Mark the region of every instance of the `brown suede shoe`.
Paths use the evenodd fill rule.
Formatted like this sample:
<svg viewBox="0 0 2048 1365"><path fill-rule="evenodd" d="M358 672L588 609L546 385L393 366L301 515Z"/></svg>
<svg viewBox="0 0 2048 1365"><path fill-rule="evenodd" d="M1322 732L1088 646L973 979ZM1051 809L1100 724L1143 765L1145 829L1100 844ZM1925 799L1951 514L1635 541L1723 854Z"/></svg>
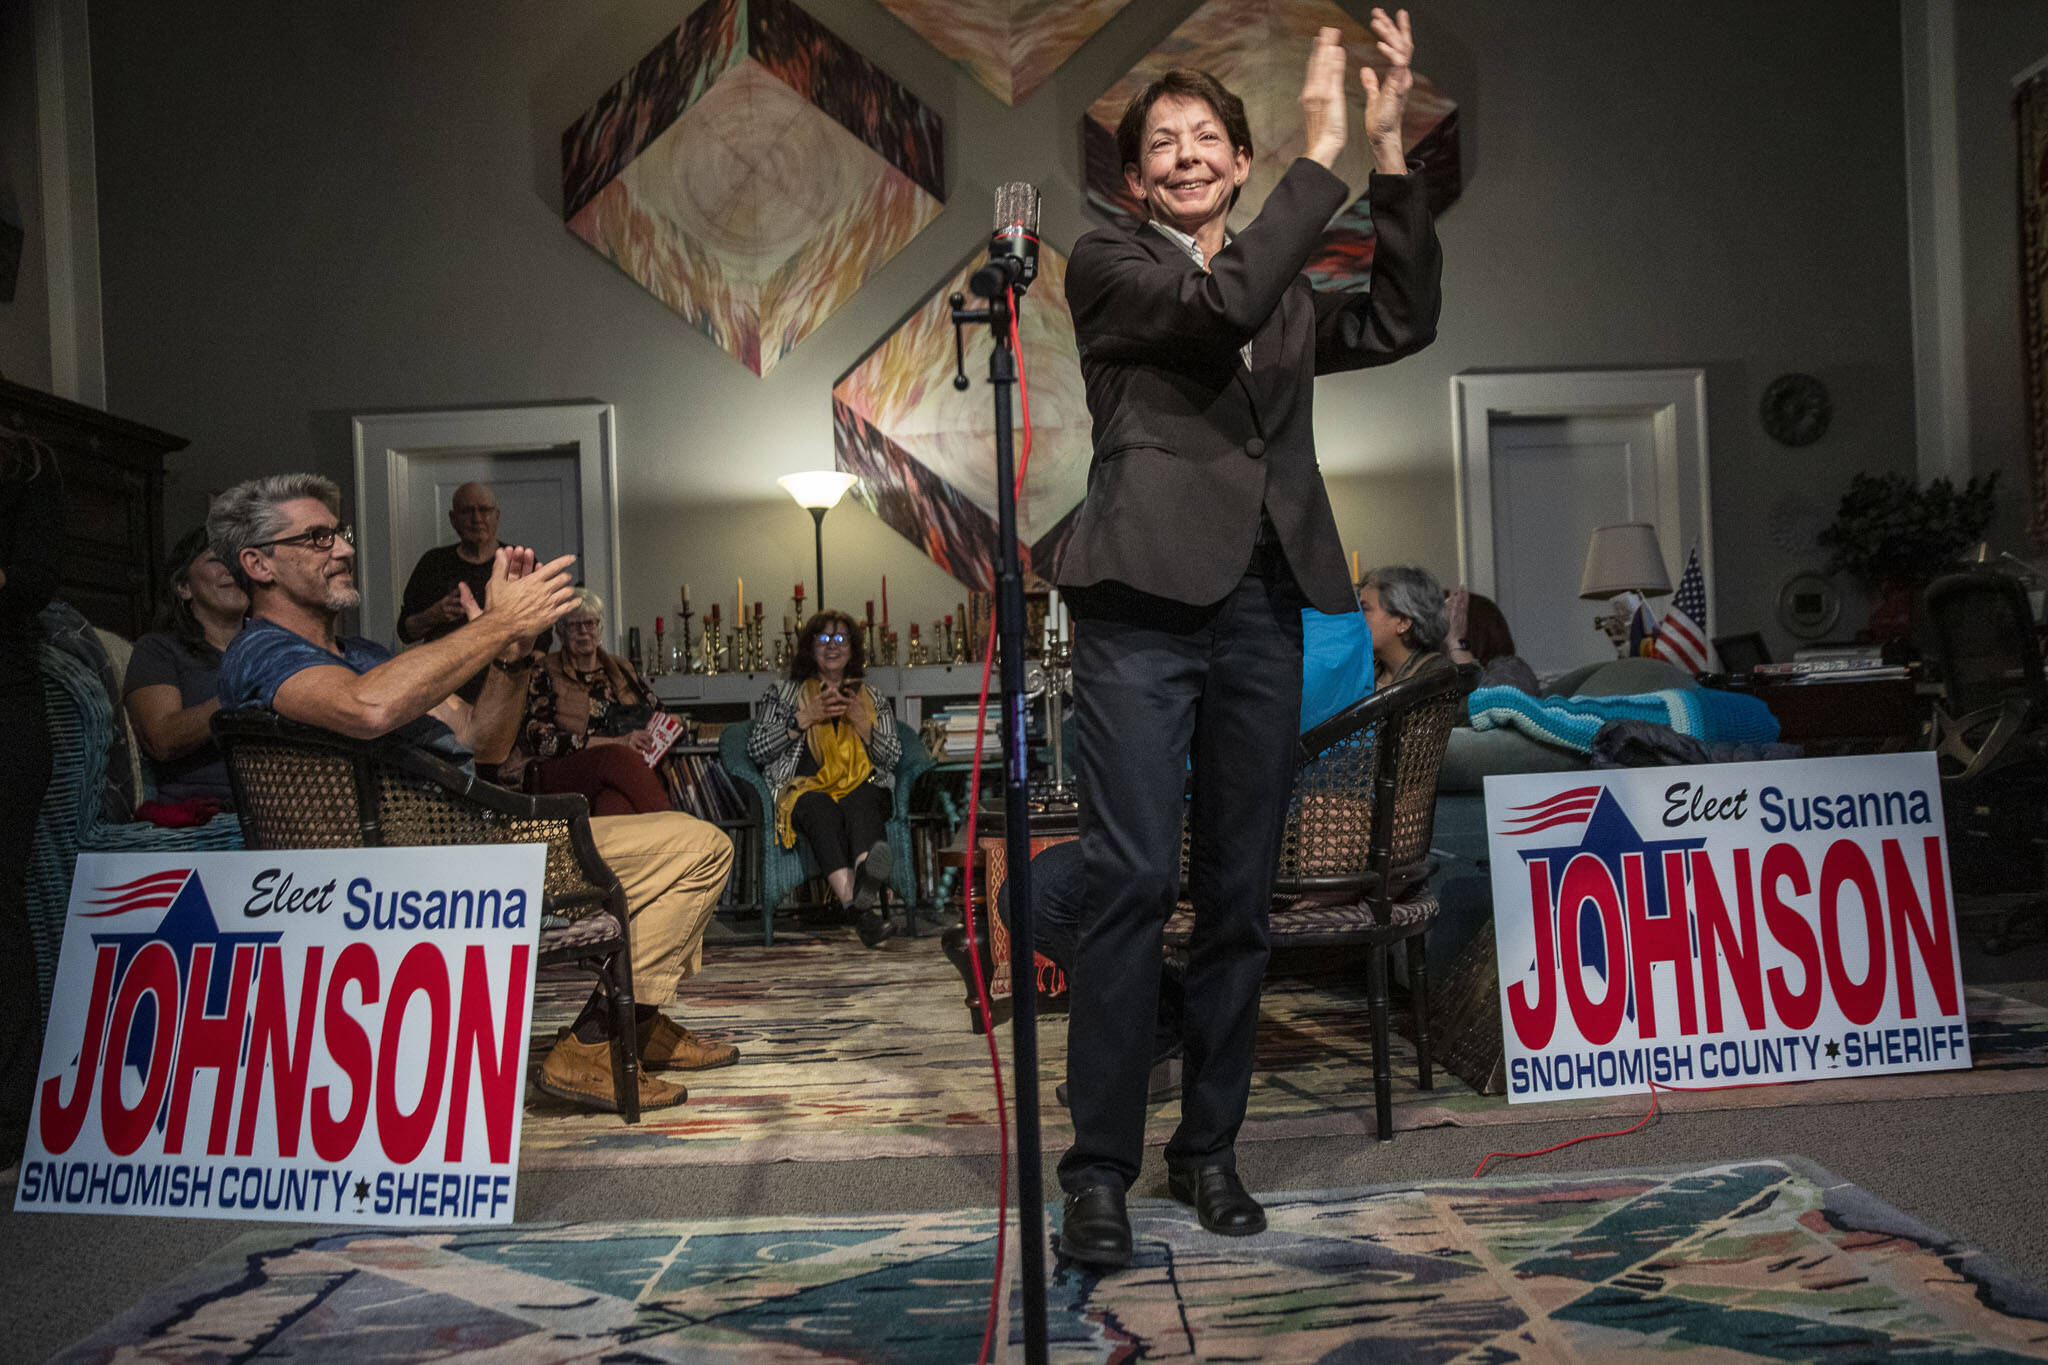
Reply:
<svg viewBox="0 0 2048 1365"><path fill-rule="evenodd" d="M638 1026L636 1033L640 1061L645 1068L683 1070L708 1070L732 1065L739 1060L739 1051L735 1045L708 1041L664 1015L658 1013Z"/></svg>
<svg viewBox="0 0 2048 1365"><path fill-rule="evenodd" d="M582 1043L572 1035L560 1039L546 1057L533 1084L543 1092L578 1105L617 1113L609 1042ZM641 1072L637 1075L640 1109L658 1109L683 1104L687 1098L687 1089Z"/></svg>

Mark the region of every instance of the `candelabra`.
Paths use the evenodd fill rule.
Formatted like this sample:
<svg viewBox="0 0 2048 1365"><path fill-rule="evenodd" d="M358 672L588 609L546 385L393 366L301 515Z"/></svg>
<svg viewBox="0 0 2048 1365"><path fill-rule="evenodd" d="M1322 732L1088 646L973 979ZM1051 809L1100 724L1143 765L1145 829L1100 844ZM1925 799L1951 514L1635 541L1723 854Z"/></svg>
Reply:
<svg viewBox="0 0 2048 1365"><path fill-rule="evenodd" d="M685 597L678 615L679 630L675 648L675 665L672 671L685 674L697 672L691 622L694 615Z"/></svg>
<svg viewBox="0 0 2048 1365"><path fill-rule="evenodd" d="M654 647L652 657L647 662L645 673L648 678L663 676L668 672L668 660L665 645L665 618L656 616L654 626Z"/></svg>

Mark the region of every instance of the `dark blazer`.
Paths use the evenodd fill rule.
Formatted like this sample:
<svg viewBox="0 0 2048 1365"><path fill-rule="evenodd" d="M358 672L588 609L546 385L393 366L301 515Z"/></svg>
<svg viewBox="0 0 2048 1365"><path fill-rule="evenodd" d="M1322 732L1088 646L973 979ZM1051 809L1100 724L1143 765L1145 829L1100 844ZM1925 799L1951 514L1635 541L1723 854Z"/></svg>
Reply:
<svg viewBox="0 0 2048 1365"><path fill-rule="evenodd" d="M1088 491L1053 577L1063 591L1113 581L1174 601L1206 606L1227 596L1249 567L1263 504L1269 511L1294 577L1312 605L1332 614L1355 609L1347 566L1315 455L1312 416L1314 375L1389 363L1433 341L1440 304L1441 260L1421 177L1373 175L1368 190L1377 242L1370 295L1317 293L1301 272L1322 231L1350 196L1341 179L1304 157L1283 174L1256 219L1202 269L1157 228L1096 230L1076 243L1065 278L1094 433ZM1254 350L1249 374L1238 350L1248 338Z"/></svg>

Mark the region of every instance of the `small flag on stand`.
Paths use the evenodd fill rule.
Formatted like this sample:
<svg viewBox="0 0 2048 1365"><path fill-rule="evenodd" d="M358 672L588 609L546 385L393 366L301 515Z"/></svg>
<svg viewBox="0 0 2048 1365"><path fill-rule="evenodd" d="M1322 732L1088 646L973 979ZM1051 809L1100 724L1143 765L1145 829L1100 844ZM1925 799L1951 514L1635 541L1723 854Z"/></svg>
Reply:
<svg viewBox="0 0 2048 1365"><path fill-rule="evenodd" d="M1691 551L1680 583L1658 628L1654 653L1695 674L1708 670L1712 654L1706 631L1706 603L1703 575L1696 545Z"/></svg>
<svg viewBox="0 0 2048 1365"><path fill-rule="evenodd" d="M1621 596L1629 611L1627 658L1652 656L1656 651L1657 622L1646 600L1633 591Z"/></svg>

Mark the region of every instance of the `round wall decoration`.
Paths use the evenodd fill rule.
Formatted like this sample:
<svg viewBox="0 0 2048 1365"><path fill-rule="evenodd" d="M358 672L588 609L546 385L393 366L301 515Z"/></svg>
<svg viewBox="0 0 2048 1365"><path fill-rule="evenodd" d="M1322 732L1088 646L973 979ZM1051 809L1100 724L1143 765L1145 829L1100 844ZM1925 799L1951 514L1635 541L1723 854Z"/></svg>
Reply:
<svg viewBox="0 0 2048 1365"><path fill-rule="evenodd" d="M1824 636L1839 620L1842 609L1841 593L1831 579L1819 573L1808 571L1792 575L1780 588L1777 603L1779 624L1797 639L1816 639Z"/></svg>
<svg viewBox="0 0 2048 1365"><path fill-rule="evenodd" d="M1831 401L1826 387L1813 376L1796 372L1782 375L1770 382L1760 400L1759 416L1765 431L1781 444L1794 447L1805 446L1819 439L1828 429L1832 413Z"/></svg>

